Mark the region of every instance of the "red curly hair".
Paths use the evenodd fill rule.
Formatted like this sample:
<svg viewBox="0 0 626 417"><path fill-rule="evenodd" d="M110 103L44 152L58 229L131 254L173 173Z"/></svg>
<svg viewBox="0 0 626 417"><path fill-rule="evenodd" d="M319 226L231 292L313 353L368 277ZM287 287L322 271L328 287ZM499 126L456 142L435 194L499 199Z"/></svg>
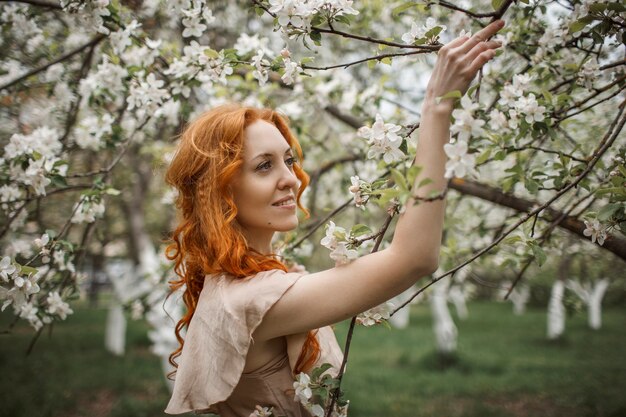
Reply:
<svg viewBox="0 0 626 417"><path fill-rule="evenodd" d="M258 109L231 104L217 107L203 114L187 126L181 136L177 151L167 171L165 181L178 190L176 205L181 218L179 224L173 232L165 253L168 259L175 261L174 270L178 279L169 282L172 292L184 286L183 300L187 308L186 313L175 327L175 333L180 345L169 357L169 362L177 369L176 358L181 354L184 342L181 332L188 327L194 314L205 277L211 274L226 273L237 278L242 278L273 269L287 270L286 266L273 255L263 255L249 248L243 235L235 223L237 211L230 188L231 181L242 165L244 130L255 121L262 120L274 124L301 161L302 152L296 137L290 132L287 119L271 109ZM319 357L320 348L314 331L309 331L293 372L297 373L309 370ZM294 172L300 183L297 198L297 206L308 216L307 210L301 205L300 198L309 182L309 177L299 165L295 163Z"/></svg>

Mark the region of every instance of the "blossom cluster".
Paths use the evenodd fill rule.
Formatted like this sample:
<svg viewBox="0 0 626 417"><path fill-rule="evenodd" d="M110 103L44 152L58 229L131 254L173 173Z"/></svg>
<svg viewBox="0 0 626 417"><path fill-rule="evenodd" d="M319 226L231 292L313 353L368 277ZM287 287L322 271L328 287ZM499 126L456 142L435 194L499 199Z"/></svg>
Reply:
<svg viewBox="0 0 626 417"><path fill-rule="evenodd" d="M381 304L358 315L356 319L357 323L367 327L382 323L389 319L392 312L395 306L390 302L386 302Z"/></svg>
<svg viewBox="0 0 626 417"><path fill-rule="evenodd" d="M461 107L453 111L454 122L450 129L451 134L456 134L456 140L443 146L448 159L446 166L445 178L457 177L462 178L469 174L475 173L475 156L468 153L468 143L471 137L479 137L484 135L484 120L479 119L474 116L475 111L480 107L477 103L473 103L467 95L461 97Z"/></svg>
<svg viewBox="0 0 626 417"><path fill-rule="evenodd" d="M101 198L91 197L84 197L83 199L74 205L73 211L74 213L71 219L71 223L93 223L97 218L101 218L104 214L105 210L104 202Z"/></svg>
<svg viewBox="0 0 626 417"><path fill-rule="evenodd" d="M326 234L320 243L331 251L330 258L335 261L335 267L349 263L358 257L358 252L353 249L349 249L348 234L344 228L337 226L331 220L327 226L326 224Z"/></svg>
<svg viewBox="0 0 626 417"><path fill-rule="evenodd" d="M10 176L18 183L31 187L37 195L46 195L46 186L50 184L52 175L66 176L67 170L67 164L58 157L63 148L60 139L61 133L56 129L43 126L36 129L27 135L17 133L13 134L4 149L4 158L0 158L1 164L10 161L9 166ZM9 197L17 197L19 193L13 186L4 190L1 200L10 202Z"/></svg>
<svg viewBox="0 0 626 417"><path fill-rule="evenodd" d="M365 126L358 129L357 134L360 137L366 139L370 147L367 156L370 159L376 158L382 155L384 162L390 164L394 162L403 160L405 156L404 152L400 149L403 139L396 133L401 130L401 126L385 122L381 115L377 113L375 122L371 127Z"/></svg>
<svg viewBox="0 0 626 417"><path fill-rule="evenodd" d="M211 24L215 21L215 16L213 16L211 8L210 10L203 1L194 0L189 3L191 3L189 8L180 10L184 17L182 21L184 28L182 35L184 38L191 37L200 37L208 27Z"/></svg>
<svg viewBox="0 0 626 417"><path fill-rule="evenodd" d="M505 127L512 129L517 129L519 124L520 118L524 119L526 123L530 124L543 121L545 119L546 107L539 104L534 93L525 94L528 90L533 77L528 74L514 75L511 83L507 83L501 92L501 96L498 103L503 106L505 111L508 110L508 115L504 116L497 112L491 112L491 116L498 120L494 122L496 126ZM503 118L506 118L506 122Z"/></svg>
<svg viewBox="0 0 626 417"><path fill-rule="evenodd" d="M316 368L312 372L312 377L306 373L302 372L297 375L293 387L295 391L294 400L300 402L309 412L313 417L325 417L325 409L321 404L327 406L329 389L328 382L333 379L329 374L324 375L325 370L329 368L329 363ZM345 404L336 403L331 415L333 417L347 417L349 402L346 401ZM320 389L326 396L315 395L315 390Z"/></svg>
<svg viewBox="0 0 626 417"><path fill-rule="evenodd" d="M607 228L601 224L598 219L594 219L593 221L589 221L585 220L584 223L586 227L583 232L584 235L590 237L592 243L597 242L601 246L603 245L607 236Z"/></svg>
<svg viewBox="0 0 626 417"><path fill-rule="evenodd" d="M182 84L186 81L194 79L210 87L214 83L220 83L225 85L227 81L226 76L233 74L233 68L225 58L224 50L219 52L212 50L209 46L201 45L196 41L191 41L190 44L183 48L183 56L174 60L170 66L163 72L167 75L172 75L183 83L173 85L180 90L172 89L173 94L181 93L185 97L189 97L189 90L184 88Z"/></svg>
<svg viewBox="0 0 626 417"><path fill-rule="evenodd" d="M269 0L269 11L276 15L278 25L287 30L291 28L306 32L310 30L312 20L314 16L320 14L332 19L344 15L355 15L360 13L352 7L353 0Z"/></svg>
<svg viewBox="0 0 626 417"><path fill-rule="evenodd" d="M436 32L436 35L446 30L448 28L444 25L438 25L433 17L429 17L423 25L419 26L417 22L413 22L411 28L409 32L403 34L401 38L406 44L413 44L419 41L426 41L425 37L430 33ZM432 30L438 27L438 30L434 31Z"/></svg>

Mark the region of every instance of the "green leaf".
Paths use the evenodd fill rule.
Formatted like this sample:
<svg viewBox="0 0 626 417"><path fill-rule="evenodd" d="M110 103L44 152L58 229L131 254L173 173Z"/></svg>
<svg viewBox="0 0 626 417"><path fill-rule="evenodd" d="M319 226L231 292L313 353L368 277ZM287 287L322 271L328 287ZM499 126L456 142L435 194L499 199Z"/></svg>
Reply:
<svg viewBox="0 0 626 417"><path fill-rule="evenodd" d="M605 206L600 209L598 213L597 217L599 221L606 221L610 219L613 215L614 214L623 207L623 205L619 203L613 203Z"/></svg>
<svg viewBox="0 0 626 417"><path fill-rule="evenodd" d="M314 369L313 370L311 374L312 379L315 380L319 379L320 376L325 372L333 366L329 363L325 363Z"/></svg>
<svg viewBox="0 0 626 417"><path fill-rule="evenodd" d="M439 104L442 100L452 98L456 99L460 99L462 96L461 92L458 90L454 90L447 93L440 97L437 97L436 99L436 103Z"/></svg>
<svg viewBox="0 0 626 417"><path fill-rule="evenodd" d="M492 2L491 3L494 10L499 10L502 5L504 1L505 0L492 0Z"/></svg>
<svg viewBox="0 0 626 417"><path fill-rule="evenodd" d="M357 224L352 227L350 233L351 236L359 236L364 234L371 233L372 231L367 225L361 224Z"/></svg>
<svg viewBox="0 0 626 417"><path fill-rule="evenodd" d="M410 1L412 2L407 2L396 7L392 10L392 17L396 17L400 14L413 7L418 6L418 3L414 2Z"/></svg>
<svg viewBox="0 0 626 417"><path fill-rule="evenodd" d="M400 189L404 191L408 191L408 188L406 180L402 174L396 169L392 168L391 171L391 175L395 183Z"/></svg>
<svg viewBox="0 0 626 417"><path fill-rule="evenodd" d="M580 31L593 21L593 18L586 16L570 24L569 28L570 32L571 33L575 33Z"/></svg>
<svg viewBox="0 0 626 417"><path fill-rule="evenodd" d="M482 164L489 159L490 155L491 157L492 148L488 148L476 158L476 164Z"/></svg>
<svg viewBox="0 0 626 417"><path fill-rule="evenodd" d="M216 51L210 48L207 48L204 52L204 54L208 57L212 59L215 59L219 57L219 53Z"/></svg>
<svg viewBox="0 0 626 417"><path fill-rule="evenodd" d="M350 20L347 16L343 15L338 15L340 16L335 16L334 19L337 22L344 23L342 24L350 25Z"/></svg>
<svg viewBox="0 0 626 417"><path fill-rule="evenodd" d="M521 237L516 235L514 236L510 236L504 239L504 243L509 245L512 244L517 243L522 241Z"/></svg>
<svg viewBox="0 0 626 417"><path fill-rule="evenodd" d="M321 32L320 32L316 30L312 30L310 34L309 35L311 39L312 40L316 43L321 42Z"/></svg>
<svg viewBox="0 0 626 417"><path fill-rule="evenodd" d="M382 64L391 65L392 63L392 58L390 57L386 57L381 59L380 58L380 62L384 63Z"/></svg>
<svg viewBox="0 0 626 417"><path fill-rule="evenodd" d="M417 188L421 188L421 187L429 184L433 182L433 180L429 178L425 178L421 180L418 185Z"/></svg>
<svg viewBox="0 0 626 417"><path fill-rule="evenodd" d="M535 244L530 244L534 256L537 263L540 267L544 264L547 258L547 257L543 249L539 245Z"/></svg>
<svg viewBox="0 0 626 417"><path fill-rule="evenodd" d="M20 269L20 273L27 275L34 274L38 273L38 269L33 267L20 265L19 267Z"/></svg>

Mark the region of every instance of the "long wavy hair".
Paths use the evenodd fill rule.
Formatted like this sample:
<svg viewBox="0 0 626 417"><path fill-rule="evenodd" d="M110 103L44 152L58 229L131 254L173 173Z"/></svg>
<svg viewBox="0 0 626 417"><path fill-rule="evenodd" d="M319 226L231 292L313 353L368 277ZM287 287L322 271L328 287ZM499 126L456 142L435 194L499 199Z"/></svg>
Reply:
<svg viewBox="0 0 626 417"><path fill-rule="evenodd" d="M275 255L264 255L248 247L244 236L236 223L237 212L230 186L242 163L245 128L259 119L274 124L301 161L302 157L301 147L289 128L287 119L274 110L253 108L231 104L220 106L206 112L187 125L183 132L175 155L166 173L165 181L179 191L176 202L180 220L171 237L165 252L167 259L175 261L174 270L177 278L169 283L172 292L184 286L183 298L187 311L175 328L176 337L181 345L169 356L169 362L177 369L176 358L181 354L184 342L181 332L188 327L194 314L205 277L211 274L225 273L239 279L272 269L287 271L286 267ZM293 372L308 371L319 357L320 348L314 331L309 331ZM294 172L300 183L296 198L298 207L308 216L308 212L301 204L301 196L309 182L309 177L299 165L295 163ZM173 378L174 370L168 377Z"/></svg>

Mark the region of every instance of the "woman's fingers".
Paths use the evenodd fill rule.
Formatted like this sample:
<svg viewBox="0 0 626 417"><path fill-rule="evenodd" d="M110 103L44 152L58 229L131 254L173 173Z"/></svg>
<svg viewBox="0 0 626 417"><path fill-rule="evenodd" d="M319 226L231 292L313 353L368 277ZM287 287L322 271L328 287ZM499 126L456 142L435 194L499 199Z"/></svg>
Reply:
<svg viewBox="0 0 626 417"><path fill-rule="evenodd" d="M498 20L493 22L475 34L466 42L462 44L457 48L462 55L467 53L480 43L486 41L498 32L504 25L504 21Z"/></svg>
<svg viewBox="0 0 626 417"><path fill-rule="evenodd" d="M440 50L456 48L469 40L469 36L465 35L457 38L451 41L442 47Z"/></svg>
<svg viewBox="0 0 626 417"><path fill-rule="evenodd" d="M478 44L473 48L468 53L465 58L468 63L472 63L476 58L480 54L488 50L492 50L501 47L502 43L498 41L485 41L487 42L482 42Z"/></svg>
<svg viewBox="0 0 626 417"><path fill-rule="evenodd" d="M496 52L492 49L488 49L479 54L472 62L468 69L467 68L467 73L471 75L472 79L475 75L480 69L483 65L495 56Z"/></svg>

